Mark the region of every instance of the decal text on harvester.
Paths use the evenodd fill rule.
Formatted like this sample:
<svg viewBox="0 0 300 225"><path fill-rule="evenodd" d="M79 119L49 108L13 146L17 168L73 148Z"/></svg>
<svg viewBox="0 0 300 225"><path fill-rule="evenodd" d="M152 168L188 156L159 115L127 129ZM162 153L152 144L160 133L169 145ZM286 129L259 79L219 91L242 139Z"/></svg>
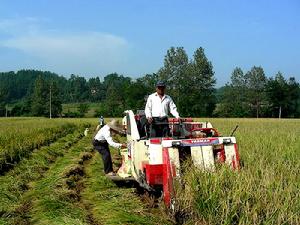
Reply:
<svg viewBox="0 0 300 225"><path fill-rule="evenodd" d="M183 140L182 143L184 146L195 146L212 145L217 144L219 143L218 138L202 138L201 139L197 139Z"/></svg>

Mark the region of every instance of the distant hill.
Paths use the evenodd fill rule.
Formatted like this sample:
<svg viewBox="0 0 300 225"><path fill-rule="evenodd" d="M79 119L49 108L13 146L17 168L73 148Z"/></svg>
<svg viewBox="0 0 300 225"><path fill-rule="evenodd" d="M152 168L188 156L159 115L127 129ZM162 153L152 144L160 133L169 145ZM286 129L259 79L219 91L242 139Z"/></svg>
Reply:
<svg viewBox="0 0 300 225"><path fill-rule="evenodd" d="M10 71L12 72L0 72L0 102L2 101L8 103L13 103L28 97L33 93L34 83L38 76L42 76L46 80L51 80L56 81L61 91L67 82L67 79L54 73L46 71L28 70L21 70L16 72Z"/></svg>

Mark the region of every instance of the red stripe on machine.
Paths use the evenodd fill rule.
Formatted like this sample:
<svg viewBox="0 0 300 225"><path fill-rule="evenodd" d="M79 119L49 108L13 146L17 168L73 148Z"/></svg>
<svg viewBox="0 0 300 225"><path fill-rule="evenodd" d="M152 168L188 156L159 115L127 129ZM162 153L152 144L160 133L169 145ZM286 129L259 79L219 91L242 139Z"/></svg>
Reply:
<svg viewBox="0 0 300 225"><path fill-rule="evenodd" d="M159 138L153 138L155 139L150 139L150 144L161 144L161 139Z"/></svg>
<svg viewBox="0 0 300 225"><path fill-rule="evenodd" d="M237 144L234 144L235 154L236 164L236 168L239 169L240 169L240 158L238 150L238 148Z"/></svg>
<svg viewBox="0 0 300 225"><path fill-rule="evenodd" d="M159 185L163 184L163 165L161 164L153 165L145 164L144 169L145 167L146 173L146 179L148 184L151 185Z"/></svg>
<svg viewBox="0 0 300 225"><path fill-rule="evenodd" d="M170 206L171 198L171 194L173 191L173 186L172 173L171 168L169 155L168 148L163 148L163 186L164 200L165 204L169 207Z"/></svg>

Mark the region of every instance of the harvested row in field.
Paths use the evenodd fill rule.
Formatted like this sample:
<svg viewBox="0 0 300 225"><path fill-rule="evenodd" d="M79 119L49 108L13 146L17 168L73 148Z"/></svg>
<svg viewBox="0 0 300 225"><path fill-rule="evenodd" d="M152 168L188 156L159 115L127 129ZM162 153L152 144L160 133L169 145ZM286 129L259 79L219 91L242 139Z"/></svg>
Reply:
<svg viewBox="0 0 300 225"><path fill-rule="evenodd" d="M89 209L92 214L93 220L95 224L160 224L172 224L167 216L163 214L160 208L151 208L144 203L136 192L136 188L119 187L109 179L104 176L102 160L100 154L96 152L95 156L85 169L86 178L84 180L84 185L85 187L81 195L84 203ZM111 149L114 155L115 150Z"/></svg>
<svg viewBox="0 0 300 225"><path fill-rule="evenodd" d="M11 212L16 208L16 205L20 204L20 201L24 192L31 188L29 182L31 182L42 178L49 167L58 157L63 157L70 147L79 141L83 137L82 133L76 132L70 134L65 137L61 138L56 142L49 146L45 146L36 151L32 153L30 158L22 160L15 168L7 173L3 176L0 176L0 203L1 201L0 210L0 217L4 218L9 217Z"/></svg>
<svg viewBox="0 0 300 225"><path fill-rule="evenodd" d="M82 158L79 154L89 148L90 138L85 138L68 149L63 156L58 158L49 168L45 173L44 176L37 180L28 184L30 188L27 192L22 195L20 200L14 207L9 214L3 215L0 221L1 222L9 224L81 224L85 223L86 217L84 209L76 203L79 195L70 188L72 181L76 180L76 174L78 171L78 176L81 176L80 172L83 169L74 170L76 164L80 167L79 163Z"/></svg>
<svg viewBox="0 0 300 225"><path fill-rule="evenodd" d="M13 206L8 213L3 214L0 218L0 223L7 224L129 224L170 224L167 219L162 218L159 209L149 209L141 200L133 188L118 188L114 183L104 176L102 161L98 152L90 152L92 147L90 142L91 136L83 138L76 144L67 150L62 157L59 157L40 178L28 184L28 189Z"/></svg>
<svg viewBox="0 0 300 225"><path fill-rule="evenodd" d="M86 123L78 122L77 123L58 120L41 119L35 120L31 119L19 120L14 119L10 120L5 120L1 119L0 132L0 174L4 173L10 169L17 163L24 158L28 157L33 150L49 144L53 142L59 138L73 132L77 129L81 129L82 130L90 125Z"/></svg>

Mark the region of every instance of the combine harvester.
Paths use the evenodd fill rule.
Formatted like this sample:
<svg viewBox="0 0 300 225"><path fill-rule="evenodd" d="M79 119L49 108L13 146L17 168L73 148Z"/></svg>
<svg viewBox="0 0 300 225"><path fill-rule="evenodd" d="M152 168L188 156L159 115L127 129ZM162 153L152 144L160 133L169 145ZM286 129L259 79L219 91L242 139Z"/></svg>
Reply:
<svg viewBox="0 0 300 225"><path fill-rule="evenodd" d="M169 119L170 133L170 137L157 137L149 138L149 128L147 128L145 115L143 111L139 111L135 116L131 109L126 112L126 122L127 128L126 133L128 149L122 151L122 165L118 171L118 175L125 179L132 180L136 180L140 186L150 191L158 190L162 190L164 202L169 208L173 201L174 191L173 184L175 179L181 178L181 164L189 155L194 165L200 169L210 171L214 171L217 163L223 163L228 165L234 170L239 169L240 165L238 149L235 137L221 137L216 129L212 127L212 124L208 122L193 122L192 118L181 119L181 122L177 119Z"/></svg>

